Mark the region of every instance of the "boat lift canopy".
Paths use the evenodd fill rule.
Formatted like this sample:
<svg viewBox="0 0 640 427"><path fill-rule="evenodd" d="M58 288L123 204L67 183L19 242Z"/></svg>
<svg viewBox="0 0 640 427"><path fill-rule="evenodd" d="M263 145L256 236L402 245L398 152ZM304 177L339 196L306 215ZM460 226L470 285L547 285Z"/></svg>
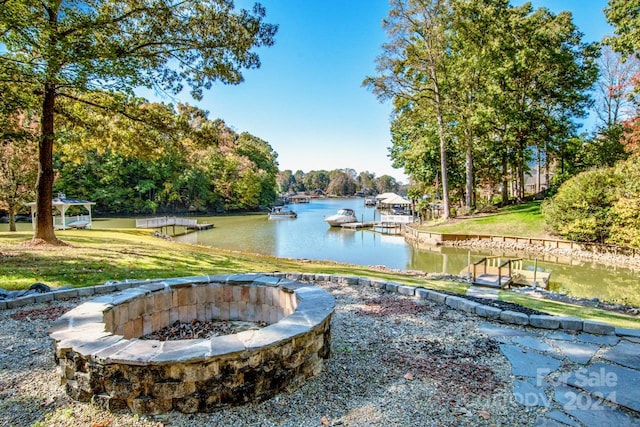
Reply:
<svg viewBox="0 0 640 427"><path fill-rule="evenodd" d="M58 217L54 215L54 227L65 230L68 228L91 228L92 217L91 210L91 206L96 204L94 202L70 198L67 198L64 193L58 193L58 197L52 199L52 206L60 212L60 218L57 222ZM79 215L68 219L71 221L67 221L66 212L72 206L83 206L88 211L88 215ZM36 202L27 203L31 207L32 224L35 229L37 211L36 206Z"/></svg>

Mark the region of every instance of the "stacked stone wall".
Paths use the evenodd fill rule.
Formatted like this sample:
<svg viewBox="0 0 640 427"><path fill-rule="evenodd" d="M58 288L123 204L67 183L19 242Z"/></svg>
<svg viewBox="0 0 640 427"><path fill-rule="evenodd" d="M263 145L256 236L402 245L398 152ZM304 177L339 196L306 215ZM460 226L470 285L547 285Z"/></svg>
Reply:
<svg viewBox="0 0 640 427"><path fill-rule="evenodd" d="M286 279L259 275L235 275L155 282L100 297L79 306L61 317L49 332L56 346L56 359L61 378L68 394L76 400L89 401L113 411L128 409L135 413L156 414L172 410L187 412L209 412L225 406L264 400L289 387L293 387L306 378L318 374L330 352L330 320L335 304L333 298L320 288ZM141 340L137 338L179 320L184 322L194 320L239 320L267 322L272 324L259 330L205 339L171 341Z"/></svg>

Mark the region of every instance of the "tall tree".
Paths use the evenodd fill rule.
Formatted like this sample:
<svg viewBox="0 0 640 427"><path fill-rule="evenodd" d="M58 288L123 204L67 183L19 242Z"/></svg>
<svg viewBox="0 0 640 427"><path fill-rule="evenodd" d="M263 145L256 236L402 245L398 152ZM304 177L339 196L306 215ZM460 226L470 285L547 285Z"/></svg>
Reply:
<svg viewBox="0 0 640 427"><path fill-rule="evenodd" d="M608 128L615 125L628 118L635 113L634 86L634 79L640 72L640 60L634 56L627 57L624 61L621 55L612 50L608 45L602 48L602 54L598 61L600 73L596 86L596 97L597 102L595 110L602 128Z"/></svg>
<svg viewBox="0 0 640 427"><path fill-rule="evenodd" d="M16 231L15 217L20 207L31 200L34 194L33 190L37 174L36 153L35 146L33 142L37 133L37 122L33 122L33 116L23 109L21 112L7 116L0 127L0 185L0 204L4 204L7 208L9 220L9 231Z"/></svg>
<svg viewBox="0 0 640 427"><path fill-rule="evenodd" d="M608 22L614 26L614 30L615 36L606 38L605 41L612 46L615 51L621 53L624 57L635 56L640 59L640 0L608 0L608 6L604 11Z"/></svg>
<svg viewBox="0 0 640 427"><path fill-rule="evenodd" d="M37 93L41 98L41 134L38 145L39 163L36 200L38 213L34 240L56 243L52 217L53 149L56 136L55 117L59 98L92 104L85 96L97 90L130 92L137 87L146 87L174 94L180 92L185 84L190 87L193 98L200 99L205 89L209 89L215 80L234 85L242 81L242 69L260 67L260 61L254 47L272 45L277 27L263 22L266 10L256 3L252 11L235 11L232 0L6 0L0 9L0 42L5 48L0 56L0 68L11 69L9 82L20 86L24 92ZM115 97L112 101L99 107L127 113Z"/></svg>
<svg viewBox="0 0 640 427"><path fill-rule="evenodd" d="M609 0L608 6L605 10L605 14L609 23L613 25L615 36L606 38L605 43L609 44L614 50L622 55L623 60L640 60L640 0ZM640 74L637 73L633 79L633 84L636 98L633 101L634 110L629 118L623 122L625 132L624 137L627 148L635 152L640 152L640 103L637 97L640 92Z"/></svg>
<svg viewBox="0 0 640 427"><path fill-rule="evenodd" d="M435 120L440 150L440 172L443 193L444 217L449 219L450 211L447 150L449 135L447 127L447 101L446 92L448 87L447 56L450 47L447 32L450 26L451 9L447 0L392 0L388 19L383 22L390 41L382 46L383 52L377 59L377 70L380 76L366 78L364 82L380 100L395 99L395 111L406 109L420 110L425 116L430 116Z"/></svg>

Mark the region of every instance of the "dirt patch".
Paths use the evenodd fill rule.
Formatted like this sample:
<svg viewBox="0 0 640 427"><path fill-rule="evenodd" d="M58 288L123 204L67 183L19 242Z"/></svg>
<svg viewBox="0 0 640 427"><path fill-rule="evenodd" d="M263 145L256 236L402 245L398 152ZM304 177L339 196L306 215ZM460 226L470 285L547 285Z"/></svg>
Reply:
<svg viewBox="0 0 640 427"><path fill-rule="evenodd" d="M20 311L12 314L10 316L12 319L20 321L42 320L47 321L52 321L63 315L65 313L70 310L70 308L59 306L51 306L53 307L40 308Z"/></svg>

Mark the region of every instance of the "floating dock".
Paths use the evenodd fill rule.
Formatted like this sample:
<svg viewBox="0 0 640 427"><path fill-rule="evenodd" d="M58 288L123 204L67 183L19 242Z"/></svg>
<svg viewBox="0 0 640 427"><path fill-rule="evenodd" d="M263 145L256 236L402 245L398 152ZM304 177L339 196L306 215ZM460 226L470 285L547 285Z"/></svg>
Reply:
<svg viewBox="0 0 640 427"><path fill-rule="evenodd" d="M371 228L373 227L378 223L374 221L371 221L367 222L354 222L341 224L342 229L343 228L352 229Z"/></svg>
<svg viewBox="0 0 640 427"><path fill-rule="evenodd" d="M175 234L175 227L180 226L184 227L188 230L205 230L213 228L214 224L202 223L198 224L197 219L177 217L162 217L150 218L136 219L136 228L158 228L162 230L163 228L172 226Z"/></svg>
<svg viewBox="0 0 640 427"><path fill-rule="evenodd" d="M463 276L468 275L472 284L482 286L502 289L511 285L528 286L534 286L547 288L551 272L537 271L537 261L532 269L524 268L523 261L521 258L511 259L504 259L500 257L486 257L469 265L466 269L461 272Z"/></svg>
<svg viewBox="0 0 640 427"><path fill-rule="evenodd" d="M367 222L356 222L341 224L342 228L355 230L356 229L371 229L372 231L384 234L400 234L402 228L402 224L392 223L385 223L374 221L369 221Z"/></svg>

